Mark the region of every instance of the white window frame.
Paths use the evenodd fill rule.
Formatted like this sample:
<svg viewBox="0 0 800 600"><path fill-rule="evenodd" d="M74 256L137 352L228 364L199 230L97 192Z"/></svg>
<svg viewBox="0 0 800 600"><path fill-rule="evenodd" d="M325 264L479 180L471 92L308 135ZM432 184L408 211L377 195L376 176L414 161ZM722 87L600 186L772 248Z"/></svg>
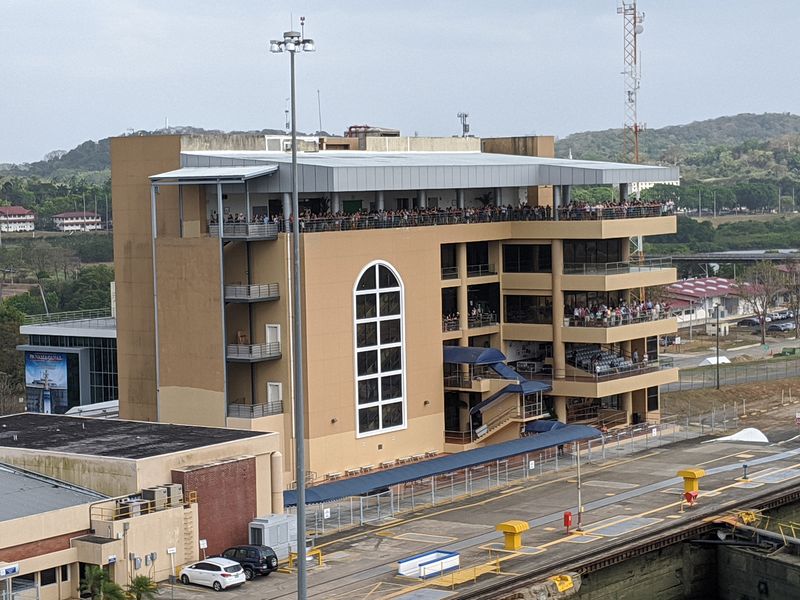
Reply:
<svg viewBox="0 0 800 600"><path fill-rule="evenodd" d="M375 260L366 265L357 276L353 287L352 300L353 343L354 355L353 365L354 381L354 413L355 419L354 428L357 439L408 429L406 366L406 345L404 283L397 269L387 261ZM379 266L387 267L398 281L399 287L383 288L383 291L399 291L400 297L400 343L380 344L380 330L377 334L376 345L358 348L357 324L395 320L399 315L380 317L380 294L382 290L379 286ZM400 398L393 398L385 403L381 398L382 390L381 377L387 375L380 372L380 349L400 347L400 361L401 393ZM358 352L372 349L377 352L378 374L359 377L358 372ZM366 404L358 404L358 385L361 380L378 379L378 401ZM356 304L358 295L376 294L376 317L357 319ZM379 426L376 430L363 433L359 431L359 409L378 407ZM381 427L382 409L384 405L397 403L401 403L402 425L385 428ZM371 267L376 270L375 288L368 290L358 290L358 285L364 275ZM387 374L398 374L396 370Z"/></svg>

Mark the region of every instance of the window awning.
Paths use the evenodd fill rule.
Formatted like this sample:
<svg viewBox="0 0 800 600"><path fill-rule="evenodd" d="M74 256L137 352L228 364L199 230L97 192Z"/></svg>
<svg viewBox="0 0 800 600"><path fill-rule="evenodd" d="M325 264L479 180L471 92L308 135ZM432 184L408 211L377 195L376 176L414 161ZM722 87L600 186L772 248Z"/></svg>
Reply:
<svg viewBox="0 0 800 600"><path fill-rule="evenodd" d="M306 489L306 504L327 502L351 496L355 496L386 488L394 485L455 471L468 467L561 445L580 440L596 438L602 435L596 428L584 425L564 425L562 427L534 435L440 457L342 480L310 487ZM297 494L295 490L286 490L284 494L284 506L294 506L297 502Z"/></svg>
<svg viewBox="0 0 800 600"><path fill-rule="evenodd" d="M175 170L151 176L150 180L154 183L165 182L180 183L206 183L229 182L240 183L253 178L269 175L277 171L279 166L275 164L253 166L228 166L206 167L185 167Z"/></svg>
<svg viewBox="0 0 800 600"><path fill-rule="evenodd" d="M444 363L455 364L484 365L489 365L502 362L506 360L505 354L494 348L450 346L444 346Z"/></svg>

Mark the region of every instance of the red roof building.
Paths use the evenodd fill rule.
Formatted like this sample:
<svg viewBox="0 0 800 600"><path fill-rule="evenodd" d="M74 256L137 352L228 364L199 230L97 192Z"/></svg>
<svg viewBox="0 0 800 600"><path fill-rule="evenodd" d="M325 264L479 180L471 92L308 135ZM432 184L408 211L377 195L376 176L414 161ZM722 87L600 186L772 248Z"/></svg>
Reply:
<svg viewBox="0 0 800 600"><path fill-rule="evenodd" d="M35 214L30 210L20 206L0 206L0 231L5 232L10 232L33 231L35 227Z"/></svg>

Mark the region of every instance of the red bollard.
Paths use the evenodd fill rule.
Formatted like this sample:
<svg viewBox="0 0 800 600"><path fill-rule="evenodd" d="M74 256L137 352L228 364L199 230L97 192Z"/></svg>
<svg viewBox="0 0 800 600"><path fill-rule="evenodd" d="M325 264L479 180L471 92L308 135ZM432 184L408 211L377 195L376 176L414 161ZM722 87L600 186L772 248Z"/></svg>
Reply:
<svg viewBox="0 0 800 600"><path fill-rule="evenodd" d="M566 533L569 534L571 525L572 525L572 513L569 511L565 511L563 517L563 522L566 529Z"/></svg>

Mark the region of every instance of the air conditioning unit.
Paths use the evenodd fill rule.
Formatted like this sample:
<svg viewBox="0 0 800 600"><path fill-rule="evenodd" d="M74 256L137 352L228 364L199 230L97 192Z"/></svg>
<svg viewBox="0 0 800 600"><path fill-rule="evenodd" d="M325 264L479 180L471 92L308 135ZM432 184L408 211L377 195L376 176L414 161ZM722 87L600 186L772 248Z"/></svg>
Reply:
<svg viewBox="0 0 800 600"><path fill-rule="evenodd" d="M167 505L171 507L175 507L183 505L183 487L181 484L177 484L171 483L163 486L167 491Z"/></svg>
<svg viewBox="0 0 800 600"><path fill-rule="evenodd" d="M123 499L118 501L118 505L117 520L140 516L142 514L147 512L148 504L146 501L139 499Z"/></svg>
<svg viewBox="0 0 800 600"><path fill-rule="evenodd" d="M142 499L150 502L150 506L155 510L161 510L165 508L167 504L168 493L166 487L155 487L151 488L142 489Z"/></svg>
<svg viewBox="0 0 800 600"><path fill-rule="evenodd" d="M249 524L249 544L271 546L280 560L288 557L290 550L295 549L297 538L296 521L294 515L276 514L254 519Z"/></svg>

